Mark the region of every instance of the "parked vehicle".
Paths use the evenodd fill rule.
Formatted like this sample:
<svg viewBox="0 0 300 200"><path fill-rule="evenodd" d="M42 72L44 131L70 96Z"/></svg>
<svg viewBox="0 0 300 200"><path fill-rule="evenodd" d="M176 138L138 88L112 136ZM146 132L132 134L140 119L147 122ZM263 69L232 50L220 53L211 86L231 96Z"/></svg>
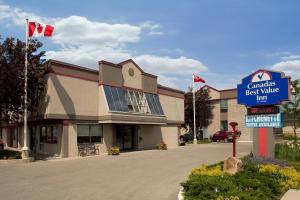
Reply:
<svg viewBox="0 0 300 200"><path fill-rule="evenodd" d="M184 145L186 143L190 141L193 141L194 140L194 136L193 132L188 132L184 134L179 137L179 141L180 145ZM201 139L201 132L197 132L196 136L197 140Z"/></svg>
<svg viewBox="0 0 300 200"><path fill-rule="evenodd" d="M233 133L230 131L219 131L214 134L213 135L211 138L212 141L215 142L221 141L228 142L232 142L233 140ZM237 139L241 134L241 133L239 130L237 133Z"/></svg>
<svg viewBox="0 0 300 200"><path fill-rule="evenodd" d="M4 143L0 138L0 150L3 150L4 148Z"/></svg>

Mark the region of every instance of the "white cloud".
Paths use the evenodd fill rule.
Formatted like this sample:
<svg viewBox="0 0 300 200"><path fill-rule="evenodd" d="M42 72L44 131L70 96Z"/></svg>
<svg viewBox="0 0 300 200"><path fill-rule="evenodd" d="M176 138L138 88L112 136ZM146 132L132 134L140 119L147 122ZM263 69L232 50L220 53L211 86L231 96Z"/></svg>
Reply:
<svg viewBox="0 0 300 200"><path fill-rule="evenodd" d="M132 58L147 72L152 73L159 76L159 82L165 85L178 88L181 84L180 80L191 76L192 73L197 73L207 71L207 67L198 60L181 56L177 57L161 56L146 54L133 53L126 45L130 43L136 43L140 41L144 35L163 35L162 26L151 21L147 21L138 25L125 24L115 24L98 21L92 21L82 16L71 16L63 18L52 18L39 16L31 12L27 12L17 8L13 8L7 5L0 5L0 23L11 24L18 26L24 26L26 17L31 20L54 25L55 27L54 35L50 39L61 48L57 50L47 51L46 55L49 60L50 58L97 69L97 61L102 60L118 63L127 59ZM167 74L174 74L170 76Z"/></svg>
<svg viewBox="0 0 300 200"><path fill-rule="evenodd" d="M109 47L102 47L80 46L81 47L73 48L64 48L60 50L56 51L48 51L47 50L46 55L48 59L53 59L60 60L66 62L96 69L98 69L98 61L102 60L106 60L110 62L118 63L128 59L132 57L130 53L125 50L120 49L116 49Z"/></svg>
<svg viewBox="0 0 300 200"><path fill-rule="evenodd" d="M172 77L164 75L160 75L158 78L158 82L159 84L175 88L179 89L177 88L179 88L178 84L179 80L177 77Z"/></svg>
<svg viewBox="0 0 300 200"><path fill-rule="evenodd" d="M300 59L300 55L291 55L287 56L281 57L281 60L297 60L298 59L299 60Z"/></svg>
<svg viewBox="0 0 300 200"><path fill-rule="evenodd" d="M2 5L4 4L0 5L0 22L4 21L2 20L8 20L5 22L9 22L20 26L25 26L26 21L25 20L26 18L32 20L32 21L47 22L49 23L58 20L58 18L48 18L42 17L30 12L26 12L18 8L13 8L8 5Z"/></svg>
<svg viewBox="0 0 300 200"><path fill-rule="evenodd" d="M160 30L162 27L160 24L155 23L151 21L147 21L141 24L140 25L140 26L142 29L148 31L146 30L150 31L148 33L148 35L156 35L158 36L161 35L165 34Z"/></svg>
<svg viewBox="0 0 300 200"><path fill-rule="evenodd" d="M137 26L126 24L111 24L94 21L91 21L84 17L78 16L70 16L70 17L59 19L55 24L55 34L53 38L54 42L63 45L69 45L73 46L76 45L80 45L87 46L87 45L111 47L117 47L125 43L134 43L138 41L140 37L141 28Z"/></svg>
<svg viewBox="0 0 300 200"><path fill-rule="evenodd" d="M279 71L282 71L286 73L286 75L288 75L292 77L292 79L299 79L300 77L300 59L295 59L293 60L285 60L275 64L271 67L271 69Z"/></svg>
<svg viewBox="0 0 300 200"><path fill-rule="evenodd" d="M140 55L134 57L134 60L147 71L151 72L153 73L158 72L162 74L189 74L201 72L206 71L208 70L206 66L199 61L194 59L184 57L174 58L167 57L167 56L163 57L151 55Z"/></svg>

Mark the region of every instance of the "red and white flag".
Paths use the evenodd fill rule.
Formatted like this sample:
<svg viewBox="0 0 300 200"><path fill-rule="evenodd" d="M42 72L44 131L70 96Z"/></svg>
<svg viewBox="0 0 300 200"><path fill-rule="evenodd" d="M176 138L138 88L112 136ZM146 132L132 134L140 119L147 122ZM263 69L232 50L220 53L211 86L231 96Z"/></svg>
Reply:
<svg viewBox="0 0 300 200"><path fill-rule="evenodd" d="M28 36L31 37L51 37L54 31L54 26L46 24L43 24L35 22L29 22L28 25Z"/></svg>
<svg viewBox="0 0 300 200"><path fill-rule="evenodd" d="M205 83L205 80L198 76L194 75L194 82L200 82Z"/></svg>

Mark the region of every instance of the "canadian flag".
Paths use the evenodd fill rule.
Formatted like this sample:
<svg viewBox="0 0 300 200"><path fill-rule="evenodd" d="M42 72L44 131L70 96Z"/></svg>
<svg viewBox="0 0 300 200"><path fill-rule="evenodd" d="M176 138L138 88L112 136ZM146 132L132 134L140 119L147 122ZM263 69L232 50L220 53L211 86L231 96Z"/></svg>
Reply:
<svg viewBox="0 0 300 200"><path fill-rule="evenodd" d="M198 76L194 75L194 79L193 77L194 81L195 82L200 82L205 83L205 80Z"/></svg>
<svg viewBox="0 0 300 200"><path fill-rule="evenodd" d="M55 27L47 24L43 24L35 22L29 22L28 25L28 36L31 37L51 37L53 33Z"/></svg>

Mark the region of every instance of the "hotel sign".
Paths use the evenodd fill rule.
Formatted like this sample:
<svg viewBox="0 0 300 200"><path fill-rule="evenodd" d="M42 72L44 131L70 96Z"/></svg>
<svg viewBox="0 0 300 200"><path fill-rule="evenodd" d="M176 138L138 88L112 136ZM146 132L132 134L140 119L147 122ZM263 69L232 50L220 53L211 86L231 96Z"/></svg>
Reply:
<svg viewBox="0 0 300 200"><path fill-rule="evenodd" d="M278 111L280 111L278 106L264 106L262 107L248 107L247 110L247 115L252 115L267 114L276 114L280 112Z"/></svg>
<svg viewBox="0 0 300 200"><path fill-rule="evenodd" d="M238 85L237 92L238 104L243 104L250 107L256 106L269 105L279 105L282 101L289 100L290 95L289 84L289 77L282 77L284 73L270 71L266 70L258 70L252 74L242 79L242 83Z"/></svg>
<svg viewBox="0 0 300 200"><path fill-rule="evenodd" d="M255 128L268 127L281 128L282 126L282 117L281 113L278 113L278 114L252 115L246 115L245 123L247 128Z"/></svg>

